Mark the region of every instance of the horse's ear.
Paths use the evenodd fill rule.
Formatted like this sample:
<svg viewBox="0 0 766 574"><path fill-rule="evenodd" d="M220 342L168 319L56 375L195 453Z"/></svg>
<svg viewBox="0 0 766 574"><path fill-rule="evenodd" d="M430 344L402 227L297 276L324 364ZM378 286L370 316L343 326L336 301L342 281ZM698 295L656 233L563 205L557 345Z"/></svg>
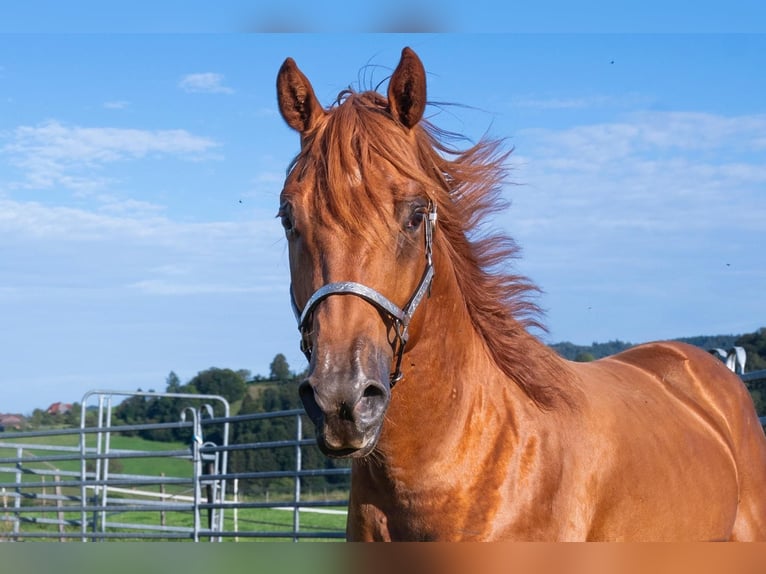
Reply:
<svg viewBox="0 0 766 574"><path fill-rule="evenodd" d="M388 93L389 105L392 115L408 128L414 127L422 118L426 104L426 79L425 70L421 61L410 47L405 47L402 51L401 59L389 82Z"/></svg>
<svg viewBox="0 0 766 574"><path fill-rule="evenodd" d="M280 111L287 124L294 129L302 134L313 128L325 112L315 95L311 83L304 74L300 71L292 58L287 58L279 70L277 80L277 94Z"/></svg>

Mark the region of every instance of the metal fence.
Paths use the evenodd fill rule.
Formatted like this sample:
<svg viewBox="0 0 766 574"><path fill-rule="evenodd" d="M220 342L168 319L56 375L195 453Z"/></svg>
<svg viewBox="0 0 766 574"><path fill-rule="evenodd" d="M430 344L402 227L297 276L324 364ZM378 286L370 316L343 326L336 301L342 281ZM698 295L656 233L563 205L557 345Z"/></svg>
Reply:
<svg viewBox="0 0 766 574"><path fill-rule="evenodd" d="M80 428L0 433L0 540L158 540L291 539L337 539L346 536L336 517L332 527L301 527L301 516L309 512L345 514L346 499L303 500L301 484L306 477L350 474L348 468L303 468L302 449L314 446L314 439L303 437L302 409L230 417L229 403L221 396L109 391L92 391L83 397ZM176 423L112 425L113 399L133 396L182 399L185 404ZM262 449L292 449L296 467L286 471L231 472L229 461L231 452ZM248 421L291 418L296 426L293 440L229 444L232 427ZM142 431L188 429L188 446L167 450L113 448L119 438ZM293 482L292 494L274 501L242 496L239 486L243 481L284 479ZM176 460L173 473L132 473L123 469L140 461L144 468L160 460ZM257 512L288 511L293 515L286 526L282 519L276 524L245 518ZM95 424L87 414L93 410L96 414ZM96 408L87 403L97 400Z"/></svg>
<svg viewBox="0 0 766 574"><path fill-rule="evenodd" d="M303 409L231 416L228 402L220 396L110 391L92 391L83 397L80 428L0 433L0 540L179 540L208 541L274 539L343 539L346 533L336 518L332 526L302 526L300 518L310 512L345 514L347 491L335 499L304 500L301 483L308 477L350 474L349 468L304 468L302 448L315 448L314 438L303 438ZM112 409L115 399L134 397L182 399L183 405L176 422L113 425ZM295 468L277 471L231 472L228 455L238 451L253 452L263 449L291 449ZM229 443L232 429L251 420L293 419L295 431L292 440ZM152 450L144 443L143 448L115 449L116 438L143 431L185 429L190 440L174 449ZM242 495L240 485L245 481L265 481L277 479L292 483L292 492L275 500ZM176 460L172 472L128 472L128 468L133 461L153 462ZM291 514L291 519L273 524L252 518L252 513L279 510L281 515ZM766 370L741 375L750 387L766 386Z"/></svg>

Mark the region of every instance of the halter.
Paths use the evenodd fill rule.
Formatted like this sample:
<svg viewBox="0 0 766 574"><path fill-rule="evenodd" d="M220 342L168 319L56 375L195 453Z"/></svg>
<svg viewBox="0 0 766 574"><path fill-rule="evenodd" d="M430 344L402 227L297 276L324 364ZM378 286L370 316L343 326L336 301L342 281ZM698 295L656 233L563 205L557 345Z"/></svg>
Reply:
<svg viewBox="0 0 766 574"><path fill-rule="evenodd" d="M389 321L393 336L389 341L396 357L396 366L390 377L391 387L402 378L401 365L405 346L408 339L408 326L416 310L426 293L430 294L430 288L434 273L432 257L433 245L433 232L437 219L437 206L432 203L424 222L425 248L426 265L418 287L404 307L400 308L379 292L365 285L354 282L335 282L324 285L313 293L302 310L297 306L291 285L290 291L292 308L298 323L298 327L301 334L301 350L310 362L313 349L310 338L314 310L322 301L332 295L354 295L364 299L386 315Z"/></svg>

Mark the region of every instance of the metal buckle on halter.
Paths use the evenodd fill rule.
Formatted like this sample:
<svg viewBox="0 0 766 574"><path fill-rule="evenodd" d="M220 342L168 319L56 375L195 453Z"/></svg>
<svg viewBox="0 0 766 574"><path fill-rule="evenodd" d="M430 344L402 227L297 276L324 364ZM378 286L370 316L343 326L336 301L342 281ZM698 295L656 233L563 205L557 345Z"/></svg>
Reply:
<svg viewBox="0 0 766 574"><path fill-rule="evenodd" d="M433 231L437 222L437 209L436 204L431 204L429 207L429 211L427 217L427 224L425 227L425 243L426 261L428 266L432 266L432 257Z"/></svg>
<svg viewBox="0 0 766 574"><path fill-rule="evenodd" d="M402 378L401 366L404 350L408 337L408 327L414 313L425 295L430 293L434 273L432 256L433 250L433 231L437 221L437 209L435 203L431 203L425 223L424 233L426 266L418 286L404 308L399 307L377 291L362 284L351 282L339 282L326 284L313 293L302 310L297 306L291 284L290 289L291 303L301 335L300 349L310 362L312 352L310 323L315 309L323 300L332 295L347 294L360 297L385 313L390 319L394 334L393 340L389 340L396 359L395 369L390 375L390 383L391 387Z"/></svg>

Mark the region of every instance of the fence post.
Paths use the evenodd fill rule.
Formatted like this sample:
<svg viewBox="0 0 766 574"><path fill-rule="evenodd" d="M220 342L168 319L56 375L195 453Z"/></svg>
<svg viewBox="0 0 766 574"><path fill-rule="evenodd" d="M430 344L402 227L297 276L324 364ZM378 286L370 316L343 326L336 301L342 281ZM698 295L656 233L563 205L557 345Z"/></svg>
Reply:
<svg viewBox="0 0 766 574"><path fill-rule="evenodd" d="M192 470L193 490L193 542L199 542L199 534L201 521L199 508L201 497L201 486L200 482L201 474L201 459L199 450L202 443L202 436L199 422L198 411L191 407L185 407L181 413L181 420L185 422L187 417L187 413L191 414L193 424L193 428L191 445L193 472Z"/></svg>
<svg viewBox="0 0 766 574"><path fill-rule="evenodd" d="M22 490L21 486L23 478L23 465L22 461L23 457L23 447L17 447L17 457L16 484L18 485L16 488L16 495L14 503L15 513L15 519L13 528L14 540L18 541L18 536L20 532L21 516L21 510Z"/></svg>
<svg viewBox="0 0 766 574"><path fill-rule="evenodd" d="M206 497L208 505L213 505L215 502L215 486L214 479L210 478L207 478L206 491ZM211 506L208 510L208 530L212 532L217 527L216 510ZM214 462L206 460L204 466L203 475L211 477L217 474L216 466ZM213 541L214 536L210 536L210 541ZM211 443L205 443L208 445Z"/></svg>
<svg viewBox="0 0 766 574"><path fill-rule="evenodd" d="M233 524L234 532L238 534L238 517L239 491L238 493L239 479L234 477L233 484L233 500L234 504L233 509ZM239 536L235 534L235 542L239 542Z"/></svg>
<svg viewBox="0 0 766 574"><path fill-rule="evenodd" d="M57 516L58 530L60 535L59 540L60 542L64 542L67 540L63 535L65 531L64 524L64 514L61 508L63 507L62 500L62 489L60 485L60 475L55 475L54 479L56 484L55 488L57 512Z"/></svg>
<svg viewBox="0 0 766 574"><path fill-rule="evenodd" d="M106 415L104 420L104 424L106 431L104 434L103 451L100 447L99 454L105 455L101 467L101 479L103 483L101 494L101 505L103 509L101 512L101 532L105 534L108 515L106 509L108 505L109 474L111 441L112 396L108 396L106 402ZM101 438L101 432L97 435ZM102 542L107 539L101 538Z"/></svg>
<svg viewBox="0 0 766 574"><path fill-rule="evenodd" d="M160 521L163 528L166 526L166 512L164 508L164 505L166 501L166 489L165 485L164 480L160 484L161 501L163 506L161 507L162 509L160 513ZM160 472L161 479L165 478L165 472Z"/></svg>
<svg viewBox="0 0 766 574"><path fill-rule="evenodd" d="M10 517L8 513L7 502L7 492L5 486L2 489L2 495L3 515L0 520L3 522L10 522ZM5 525L0 524L1 527Z"/></svg>
<svg viewBox="0 0 766 574"><path fill-rule="evenodd" d="M293 541L297 542L299 538L300 522L300 510L299 505L300 501L301 481L300 474L302 466L302 455L300 442L302 438L302 418L300 414L296 414L296 441L295 450L296 464L295 485L294 494Z"/></svg>
<svg viewBox="0 0 766 574"><path fill-rule="evenodd" d="M99 398L98 431L95 436L96 440L96 457L94 460L94 476L93 493L92 498L88 497L88 502L90 502L94 508L98 505L102 486L98 484L102 476L102 460L100 456L102 453L103 433L102 431L105 425L104 400L105 398L102 394ZM99 527L99 512L96 510L92 510L92 532L97 534ZM92 541L97 541L97 537L92 537Z"/></svg>

